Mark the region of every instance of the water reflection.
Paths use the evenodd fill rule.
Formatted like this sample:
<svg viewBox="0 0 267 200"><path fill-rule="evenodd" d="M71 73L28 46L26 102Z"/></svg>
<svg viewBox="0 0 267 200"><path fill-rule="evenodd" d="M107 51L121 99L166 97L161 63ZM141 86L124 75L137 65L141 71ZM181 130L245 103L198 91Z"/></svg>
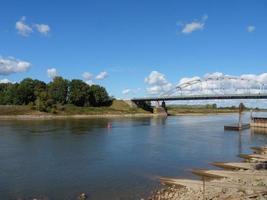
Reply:
<svg viewBox="0 0 267 200"><path fill-rule="evenodd" d="M267 135L267 128L261 127L251 127L251 133L252 135L259 134Z"/></svg>

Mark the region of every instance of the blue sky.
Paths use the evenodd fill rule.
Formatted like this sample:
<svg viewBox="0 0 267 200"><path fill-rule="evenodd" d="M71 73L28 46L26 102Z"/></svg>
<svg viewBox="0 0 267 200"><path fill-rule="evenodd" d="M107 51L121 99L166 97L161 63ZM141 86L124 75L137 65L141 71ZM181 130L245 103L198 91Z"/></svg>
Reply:
<svg viewBox="0 0 267 200"><path fill-rule="evenodd" d="M105 86L111 95L120 98L149 95L149 89L158 83L149 80L152 71L157 71L158 75L155 80L163 81L160 85L175 84L185 77L203 76L208 73L218 72L238 76L245 74L264 74L267 70L267 0L226 0L222 1L158 0L94 0L59 1L51 0L42 1L30 0L21 1L7 0L1 1L0 24L0 59L6 61L12 61L12 67L22 61L26 61L30 66L24 71L13 71L7 74L0 71L0 80L7 79L11 81L19 81L27 77L37 78L49 83L50 79L47 74L48 69L55 68L57 74L69 79L79 78L84 79L82 75L85 71L93 75L91 82ZM19 22L29 27L30 31L25 30L25 26L15 26ZM101 73L107 74L98 80L94 78ZM0 67L6 67L4 62Z"/></svg>

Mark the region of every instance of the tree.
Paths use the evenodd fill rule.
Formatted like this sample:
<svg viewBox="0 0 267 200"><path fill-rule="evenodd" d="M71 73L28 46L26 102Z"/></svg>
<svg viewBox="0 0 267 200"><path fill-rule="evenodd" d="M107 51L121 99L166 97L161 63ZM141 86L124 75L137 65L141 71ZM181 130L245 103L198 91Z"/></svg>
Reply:
<svg viewBox="0 0 267 200"><path fill-rule="evenodd" d="M84 81L75 79L69 83L69 99L68 97L69 103L73 104L77 106L84 106L89 104L89 101L88 101L90 93L89 94L90 86L85 83Z"/></svg>
<svg viewBox="0 0 267 200"><path fill-rule="evenodd" d="M6 93L8 85L8 83L1 83L0 86L0 105L5 105L6 103Z"/></svg>
<svg viewBox="0 0 267 200"><path fill-rule="evenodd" d="M18 86L17 91L17 95L19 102L19 104L24 104L26 105L30 103L30 102L34 102L36 100L36 96L34 94L35 84L34 80L30 78L25 78L27 79L22 80Z"/></svg>
<svg viewBox="0 0 267 200"><path fill-rule="evenodd" d="M53 82L49 83L48 88L48 94L49 96L54 102L55 103L65 104L67 102L68 88L68 80L64 79L61 77L55 77L53 80Z"/></svg>
<svg viewBox="0 0 267 200"><path fill-rule="evenodd" d="M37 99L41 94L42 93L46 91L47 91L47 86L45 82L41 81L36 79L35 81L34 79L34 94Z"/></svg>
<svg viewBox="0 0 267 200"><path fill-rule="evenodd" d="M95 106L102 106L107 105L110 101L109 95L108 94L105 88L101 86L97 85L94 85L90 86L90 95L89 97L90 105Z"/></svg>
<svg viewBox="0 0 267 200"><path fill-rule="evenodd" d="M90 86L81 80L75 79L70 82L62 77L55 77L54 80L47 85L45 82L38 80L34 80L30 78L26 78L19 83L0 83L0 105L20 105L35 104L37 110L49 112L54 108L58 109L61 105L54 105L57 104L64 104L68 102L77 106L105 106L109 105L112 101L107 92L105 88L98 85L94 85ZM65 108L62 106L63 110Z"/></svg>
<svg viewBox="0 0 267 200"><path fill-rule="evenodd" d="M20 99L18 93L18 88L19 84L18 83L12 84L13 83L8 83L7 86L5 93L5 100L4 100L6 105L20 105Z"/></svg>

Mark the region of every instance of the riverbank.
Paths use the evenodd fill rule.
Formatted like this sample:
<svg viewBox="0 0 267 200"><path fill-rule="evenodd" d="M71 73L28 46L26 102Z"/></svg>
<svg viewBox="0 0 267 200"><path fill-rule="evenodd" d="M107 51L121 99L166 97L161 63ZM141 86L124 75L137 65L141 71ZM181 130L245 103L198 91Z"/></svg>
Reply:
<svg viewBox="0 0 267 200"><path fill-rule="evenodd" d="M134 117L143 117L162 116L166 116L163 114L155 114L141 108L132 107L124 101L120 100L114 100L112 105L104 107L78 107L70 104L64 105L59 105L55 108L53 113L36 111L36 107L28 105L22 105L18 106L10 105L0 105L0 120L16 119L17 120L28 120L63 119L78 119L95 118ZM190 106L184 107L172 106L167 108L169 116L191 116L231 114L238 113L238 110L235 108L220 108L202 107Z"/></svg>
<svg viewBox="0 0 267 200"><path fill-rule="evenodd" d="M215 162L213 165L224 169L216 170L191 170L194 174L198 175L201 179L195 180L189 179L167 178L159 178L164 187L159 190L154 192L148 200L189 200L193 199L198 200L206 199L215 200L231 199L240 200L250 200L248 199L262 200L267 199L267 172L266 168L267 154L267 149L265 145L264 147L253 147L254 154L246 155L246 159L244 162L236 163L231 163Z"/></svg>
<svg viewBox="0 0 267 200"><path fill-rule="evenodd" d="M159 116L159 115L151 113L144 114L140 113L136 113L138 114L105 114L97 115L99 114L85 115L57 115L53 114L37 115L0 115L0 120L13 120L11 119L18 120L43 120L62 119L80 119L99 118L120 118L129 117L127 118L136 117L148 117Z"/></svg>

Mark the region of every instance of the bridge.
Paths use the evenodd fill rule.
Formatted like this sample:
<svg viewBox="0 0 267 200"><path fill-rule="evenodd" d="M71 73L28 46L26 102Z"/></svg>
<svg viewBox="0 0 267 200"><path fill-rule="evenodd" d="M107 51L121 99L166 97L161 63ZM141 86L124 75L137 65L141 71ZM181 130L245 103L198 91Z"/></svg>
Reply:
<svg viewBox="0 0 267 200"><path fill-rule="evenodd" d="M209 94L205 95L195 95L181 96L163 97L156 97L138 98L133 98L132 101L136 102L155 101L174 101L178 100L182 101L189 100L218 100L237 99L267 99L267 93L263 94L236 94L218 95L213 95Z"/></svg>
<svg viewBox="0 0 267 200"><path fill-rule="evenodd" d="M164 92L157 96L137 98L133 98L132 101L138 104L149 101L163 102L168 101L174 101L197 100L216 100L239 99L267 99L267 92L266 83L250 78L243 78L231 76L219 76L217 77L195 78L178 84L174 87L169 90Z"/></svg>

